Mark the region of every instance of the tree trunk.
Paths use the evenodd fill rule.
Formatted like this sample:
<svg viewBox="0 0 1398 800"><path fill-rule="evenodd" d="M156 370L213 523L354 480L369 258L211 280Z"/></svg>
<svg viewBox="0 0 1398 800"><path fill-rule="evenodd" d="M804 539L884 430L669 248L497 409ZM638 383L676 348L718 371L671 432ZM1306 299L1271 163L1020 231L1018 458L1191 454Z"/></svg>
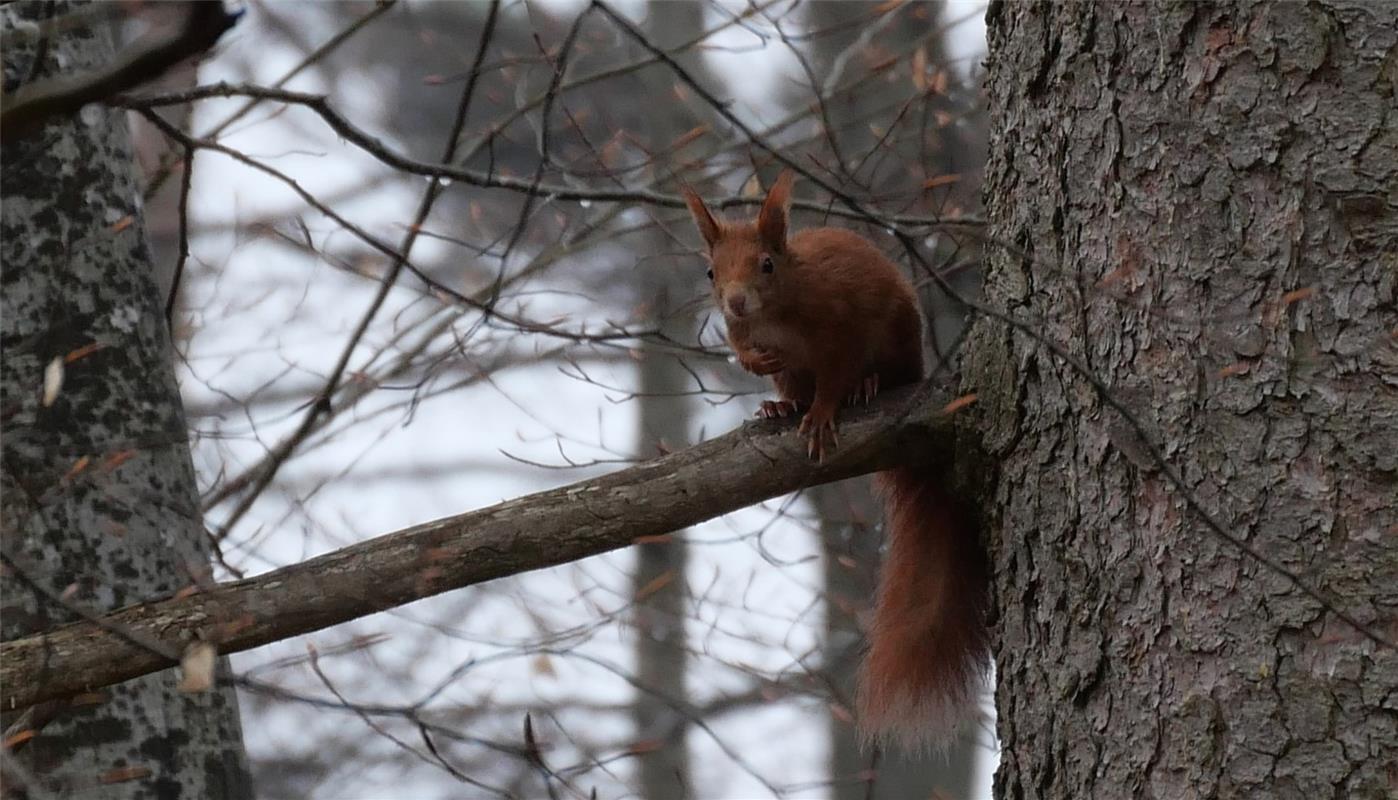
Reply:
<svg viewBox="0 0 1398 800"><path fill-rule="evenodd" d="M143 228L124 113L90 106L3 146L3 332L5 352L0 384L5 431L3 453L4 639L17 638L75 617L50 598L104 611L208 579L208 556L167 330ZM176 690L177 675L168 671L4 720L11 733L38 732L15 746L6 762L7 788L21 797L28 786L37 797L99 791L104 798L166 797L239 798L250 797L235 696L230 688L187 695ZM112 37L105 25L58 27L41 48L36 20L49 4L33 3L0 8L5 37L4 75L7 91L62 64L65 72L95 68L114 59ZM73 11L62 2L52 7L56 17Z"/></svg>
<svg viewBox="0 0 1398 800"><path fill-rule="evenodd" d="M1260 3L1238 1L1219 4L995 4L990 13L992 144L986 187L993 237L1024 252L993 247L986 296L1082 361L1139 420L1193 495L1223 528L1391 638L1398 593L1394 313L1398 242L1398 114L1398 4ZM988 538L996 566L998 705L1002 760L995 791L1001 798L1188 797L1391 798L1398 767L1393 701L1398 655L1371 642L1279 576L1208 530L1123 416L1108 407L1081 374L1021 332L986 318L977 323L966 375L998 480Z"/></svg>

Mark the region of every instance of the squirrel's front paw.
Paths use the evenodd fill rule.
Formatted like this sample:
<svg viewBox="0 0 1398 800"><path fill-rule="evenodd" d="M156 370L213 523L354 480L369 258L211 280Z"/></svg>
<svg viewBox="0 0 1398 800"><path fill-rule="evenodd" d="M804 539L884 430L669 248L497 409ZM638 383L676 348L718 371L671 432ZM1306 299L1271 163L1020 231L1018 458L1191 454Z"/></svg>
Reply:
<svg viewBox="0 0 1398 800"><path fill-rule="evenodd" d="M739 355L739 364L747 371L755 375L764 376L783 371L785 367L784 362L775 354L764 349L755 348Z"/></svg>
<svg viewBox="0 0 1398 800"><path fill-rule="evenodd" d="M818 463L823 463L827 452L838 447L838 438L835 427L834 414L817 415L814 409L803 416L799 431L808 437L808 456Z"/></svg>

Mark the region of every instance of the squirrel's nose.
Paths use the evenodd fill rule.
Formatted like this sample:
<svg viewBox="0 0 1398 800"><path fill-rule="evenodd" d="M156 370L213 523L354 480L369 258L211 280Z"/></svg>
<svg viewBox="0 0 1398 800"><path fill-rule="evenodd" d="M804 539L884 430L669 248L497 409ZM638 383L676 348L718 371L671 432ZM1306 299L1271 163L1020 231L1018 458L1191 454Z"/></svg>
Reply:
<svg viewBox="0 0 1398 800"><path fill-rule="evenodd" d="M747 306L747 299L745 293L735 293L727 298L727 304L730 311L734 316L741 316L746 312Z"/></svg>

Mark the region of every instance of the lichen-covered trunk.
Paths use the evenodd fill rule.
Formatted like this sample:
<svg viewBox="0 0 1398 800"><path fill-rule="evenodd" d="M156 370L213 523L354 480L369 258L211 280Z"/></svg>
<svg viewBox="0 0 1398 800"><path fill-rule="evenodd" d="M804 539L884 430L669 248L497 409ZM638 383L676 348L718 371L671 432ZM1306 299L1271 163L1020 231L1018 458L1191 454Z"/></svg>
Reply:
<svg viewBox="0 0 1398 800"><path fill-rule="evenodd" d="M1398 364L1395 278L1398 274L1398 3L1264 3L998 4L989 13L992 146L985 192L995 238L1015 249L992 248L986 300L1026 321L1086 364L1141 422L1197 499L1224 527L1391 638L1398 629ZM1398 775L1398 654L1372 643L1277 575L1209 533L1121 415L1106 406L1084 377L1024 334L987 318L977 322L967 378L998 476L989 538L996 569L1000 798L1391 798Z"/></svg>
<svg viewBox="0 0 1398 800"><path fill-rule="evenodd" d="M3 550L4 554L3 637L16 638L75 618L58 600L88 609L106 610L185 587L208 577L208 556L166 325L144 233L126 122L121 112L92 106L3 145L2 284L0 307L4 352L0 378L0 405L3 409ZM53 796L249 798L235 695L230 689L191 694L178 692L173 670L3 719L11 727L4 767L7 790L17 796ZM67 3L20 3L0 9L5 39L4 78L7 90L33 78L92 69L114 59L112 39L100 16L82 24L40 28L33 22L51 10L57 18L74 11Z"/></svg>

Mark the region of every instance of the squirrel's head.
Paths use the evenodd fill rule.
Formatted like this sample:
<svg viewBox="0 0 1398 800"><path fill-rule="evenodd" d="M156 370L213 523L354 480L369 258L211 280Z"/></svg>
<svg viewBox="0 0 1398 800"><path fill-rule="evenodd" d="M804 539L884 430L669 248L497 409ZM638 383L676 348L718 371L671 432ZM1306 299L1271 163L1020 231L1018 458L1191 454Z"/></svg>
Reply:
<svg viewBox="0 0 1398 800"><path fill-rule="evenodd" d="M789 170L783 172L770 189L756 220L737 223L725 222L715 217L697 194L687 187L683 188L684 197L698 229L708 246L709 273L716 303L728 321L753 318L782 297L781 287L792 262L787 245L788 206L794 176Z"/></svg>

